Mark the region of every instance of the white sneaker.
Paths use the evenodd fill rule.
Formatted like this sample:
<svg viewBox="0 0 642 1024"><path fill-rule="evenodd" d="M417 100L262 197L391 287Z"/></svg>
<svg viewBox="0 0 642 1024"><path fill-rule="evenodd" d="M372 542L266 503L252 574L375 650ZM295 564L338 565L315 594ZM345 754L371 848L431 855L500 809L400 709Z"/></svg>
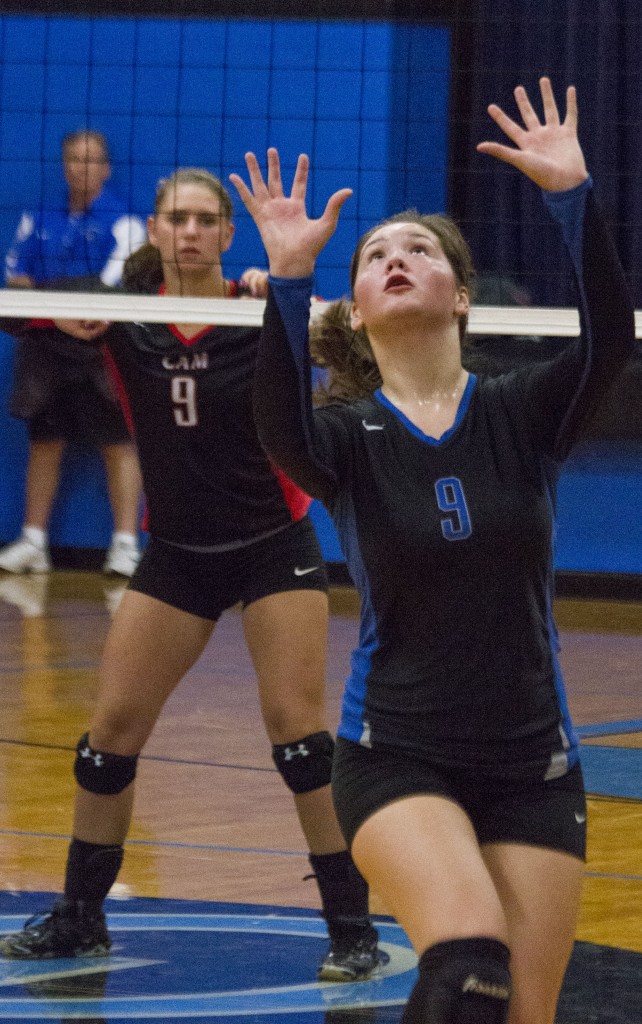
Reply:
<svg viewBox="0 0 642 1024"><path fill-rule="evenodd" d="M0 551L0 569L13 573L45 573L51 571L51 565L47 551L39 547L26 538L22 537L13 543L8 545Z"/></svg>
<svg viewBox="0 0 642 1024"><path fill-rule="evenodd" d="M103 572L107 574L116 574L128 577L133 576L141 557L140 552L136 544L125 540L118 540L113 543L107 554L106 560L103 567Z"/></svg>
<svg viewBox="0 0 642 1024"><path fill-rule="evenodd" d="M25 618L33 618L42 616L45 612L49 576L45 574L30 574L23 577L7 577L0 579L0 600L17 607Z"/></svg>

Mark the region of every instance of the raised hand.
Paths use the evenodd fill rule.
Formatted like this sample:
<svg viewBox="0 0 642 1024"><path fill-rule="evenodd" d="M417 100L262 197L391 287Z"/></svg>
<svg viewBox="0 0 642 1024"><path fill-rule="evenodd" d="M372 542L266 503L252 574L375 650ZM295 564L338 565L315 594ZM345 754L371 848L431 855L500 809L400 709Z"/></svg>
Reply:
<svg viewBox="0 0 642 1024"><path fill-rule="evenodd" d="M542 124L522 86L516 88L514 94L525 127L512 120L499 106L492 104L488 107L488 113L514 144L516 148L493 142L478 143L477 150L495 157L516 167L543 189L549 191L562 191L575 187L587 178L588 174L577 134L577 104L575 87L568 87L566 94L566 118L561 122L549 78L543 76L539 81L544 113L544 123Z"/></svg>
<svg viewBox="0 0 642 1024"><path fill-rule="evenodd" d="M284 195L278 151L271 147L267 152L268 162L268 181L264 181L255 155L250 152L244 156L252 185L250 189L237 174L231 174L230 178L259 231L268 256L271 275L281 277L303 277L311 274L318 254L335 231L341 207L352 193L350 189L339 190L331 196L321 217L317 219L308 218L305 205L309 163L307 155L299 155L290 197Z"/></svg>
<svg viewBox="0 0 642 1024"><path fill-rule="evenodd" d="M239 286L242 291L241 297L248 295L253 298L263 299L267 296L268 284L268 276L267 272L259 268L250 267L246 269L239 280Z"/></svg>

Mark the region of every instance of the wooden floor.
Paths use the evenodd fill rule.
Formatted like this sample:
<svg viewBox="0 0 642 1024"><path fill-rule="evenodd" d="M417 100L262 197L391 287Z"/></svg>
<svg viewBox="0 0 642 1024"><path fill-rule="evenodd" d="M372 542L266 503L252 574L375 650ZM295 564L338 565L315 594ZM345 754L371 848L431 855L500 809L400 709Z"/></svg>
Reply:
<svg viewBox="0 0 642 1024"><path fill-rule="evenodd" d="M170 700L140 763L135 821L118 887L125 894L309 907L318 907L315 884L302 878L309 872L303 840L287 793L273 768L260 717L251 665L242 638L238 613L224 615L206 652ZM96 668L120 585L95 574L54 573L47 577L0 579L0 806L0 889L60 891L70 828L73 748L87 724L95 692ZM585 742L633 749L641 744L640 683L642 672L642 605L560 601L556 610L562 634L562 657L572 715L578 726L631 720L632 732L614 737L597 736ZM642 792L623 798L616 793L589 799L589 862L578 939L642 952ZM336 727L344 675L357 630L355 595L350 590L333 591L328 694L331 727ZM374 896L373 910L386 912Z"/></svg>

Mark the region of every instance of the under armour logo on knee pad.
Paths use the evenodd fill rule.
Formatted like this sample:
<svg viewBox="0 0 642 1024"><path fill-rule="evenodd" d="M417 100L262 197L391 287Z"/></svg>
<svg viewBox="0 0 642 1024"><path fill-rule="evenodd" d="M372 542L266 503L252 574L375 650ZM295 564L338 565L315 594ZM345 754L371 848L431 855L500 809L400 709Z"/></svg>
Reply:
<svg viewBox="0 0 642 1024"><path fill-rule="evenodd" d="M303 737L299 740L293 740L287 744L275 744L272 748L273 761L289 789L296 794L308 793L330 784L334 743L329 733L321 731Z"/></svg>
<svg viewBox="0 0 642 1024"><path fill-rule="evenodd" d="M310 752L304 743L299 743L295 749L286 745L284 752L284 761L290 761L297 756L305 757L309 756Z"/></svg>
<svg viewBox="0 0 642 1024"><path fill-rule="evenodd" d="M101 768L104 764L103 757L101 753L94 753L88 745L85 748L79 751L79 755L84 758L88 758L92 759L96 768Z"/></svg>

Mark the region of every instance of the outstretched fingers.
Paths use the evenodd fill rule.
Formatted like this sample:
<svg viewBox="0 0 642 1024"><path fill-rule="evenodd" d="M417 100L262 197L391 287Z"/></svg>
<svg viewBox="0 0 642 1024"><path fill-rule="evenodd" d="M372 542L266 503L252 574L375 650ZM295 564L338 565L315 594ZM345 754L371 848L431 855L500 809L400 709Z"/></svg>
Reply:
<svg viewBox="0 0 642 1024"><path fill-rule="evenodd" d="M560 126L560 118L552 87L550 80L547 76L543 76L539 81L540 88L546 124L552 126Z"/></svg>
<svg viewBox="0 0 642 1024"><path fill-rule="evenodd" d="M259 230L268 258L271 273L278 277L304 277L313 272L316 257L335 231L342 206L352 193L351 189L340 189L329 198L321 218L310 218L306 210L306 197L309 169L309 160L306 154L299 154L290 195L284 191L278 150L272 146L267 153L267 184L261 172L255 155L250 152L246 154L246 163L250 179L249 186L236 174L231 174L230 178Z"/></svg>
<svg viewBox="0 0 642 1024"><path fill-rule="evenodd" d="M267 149L268 178L267 191L272 198L283 196L283 188L281 174L279 153L273 146Z"/></svg>
<svg viewBox="0 0 642 1024"><path fill-rule="evenodd" d="M255 197L260 197L265 198L268 194L268 189L263 178L256 156L252 151L245 154L245 161L250 178L251 188L249 188L240 176L234 172L229 175L229 179L234 185L237 190L242 201L250 213L252 213Z"/></svg>
<svg viewBox="0 0 642 1024"><path fill-rule="evenodd" d="M568 86L566 94L566 115L564 124L575 132L577 131L578 116L577 97L575 86Z"/></svg>
<svg viewBox="0 0 642 1024"><path fill-rule="evenodd" d="M228 179L233 183L245 205L249 209L253 199L280 198L284 196L279 154L277 148L271 147L267 150L267 185L264 179L254 152L247 152L244 156L250 179L250 188L246 185L240 175L231 172ZM309 160L306 154L301 154L298 159L297 166L290 197L304 202L307 188Z"/></svg>
<svg viewBox="0 0 642 1024"><path fill-rule="evenodd" d="M520 141L524 134L523 128L519 125L505 113L503 109L496 104L490 104L487 109L488 113L508 138L518 146Z"/></svg>
<svg viewBox="0 0 642 1024"><path fill-rule="evenodd" d="M300 154L298 158L291 193L292 198L305 202L307 187L309 168L309 157L305 154Z"/></svg>
<svg viewBox="0 0 642 1024"><path fill-rule="evenodd" d="M522 144L528 132L534 132L542 128L542 124L531 103L525 88L520 85L514 91L515 99L525 127L520 125L506 114L504 110L496 104L489 104L488 113L508 138L518 146ZM544 76L540 80L540 89L543 105L545 126L556 127L560 125L560 117L549 77ZM565 123L572 127L577 125L577 108L574 88L570 87L567 93L567 118Z"/></svg>
<svg viewBox="0 0 642 1024"><path fill-rule="evenodd" d="M479 152L495 157L516 167L539 186L548 191L561 191L572 188L586 180L588 174L577 134L577 103L575 89L569 86L566 93L567 106L564 123L560 123L560 116L549 77L543 76L539 81L543 110L543 119L538 118L523 86L515 88L515 99L523 121L523 128L505 114L503 110L494 103L487 108L490 115L514 146L488 141L480 143L476 148Z"/></svg>
<svg viewBox="0 0 642 1024"><path fill-rule="evenodd" d="M322 216L321 220L330 226L333 232L336 227L342 207L348 198L353 194L353 189L345 188L336 192L329 198Z"/></svg>
<svg viewBox="0 0 642 1024"><path fill-rule="evenodd" d="M525 126L531 130L540 127L540 121L532 105L524 87L520 85L515 88L514 92L514 96Z"/></svg>

